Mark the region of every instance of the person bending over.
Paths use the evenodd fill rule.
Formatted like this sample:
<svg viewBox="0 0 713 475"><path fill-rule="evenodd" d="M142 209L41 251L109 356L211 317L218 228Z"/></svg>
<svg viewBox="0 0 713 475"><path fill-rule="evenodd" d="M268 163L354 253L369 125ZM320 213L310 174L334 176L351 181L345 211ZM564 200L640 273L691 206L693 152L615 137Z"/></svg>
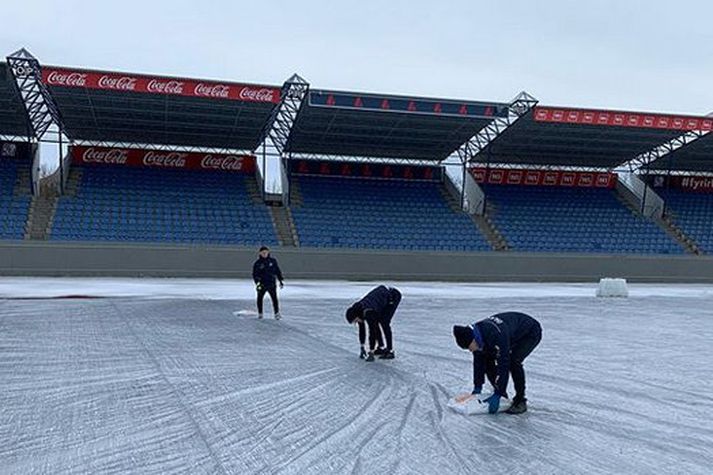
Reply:
<svg viewBox="0 0 713 475"><path fill-rule="evenodd" d="M515 389L515 396L510 407L506 412L512 414L526 413L527 407L525 393L525 375L523 365L525 359L541 341L542 331L539 322L527 314L516 312L507 312L496 314L467 326L453 326L453 333L458 347L473 352L473 370L474 388L471 394L481 394L485 373L494 388L494 394L486 399L491 414L498 412L501 397L507 397L507 388L509 375L511 373Z"/></svg>
<svg viewBox="0 0 713 475"><path fill-rule="evenodd" d="M393 349L393 339L391 327L391 321L401 300L401 294L396 288L380 285L372 290L358 301L351 305L346 312L346 319L351 324L355 322L359 325L359 338L361 346L360 358L370 361L374 360L375 355L383 359L393 359L395 355ZM368 354L364 347L366 336L366 326L368 326L369 334L369 349ZM382 331L387 344L384 349L381 335ZM379 347L375 348L378 341Z"/></svg>

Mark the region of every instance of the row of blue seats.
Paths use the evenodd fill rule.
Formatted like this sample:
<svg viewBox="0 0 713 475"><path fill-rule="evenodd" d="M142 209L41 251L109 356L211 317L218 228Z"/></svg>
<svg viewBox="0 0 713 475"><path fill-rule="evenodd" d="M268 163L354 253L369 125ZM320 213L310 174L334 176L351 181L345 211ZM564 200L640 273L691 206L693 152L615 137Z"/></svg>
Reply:
<svg viewBox="0 0 713 475"><path fill-rule="evenodd" d="M90 235L77 233L60 236L52 236L52 240L59 241L99 241L122 242L145 243L182 243L205 244L242 245L246 246L271 245L277 245L276 240L256 239L243 239L221 238L213 236L195 237L166 236L144 235L120 235L116 234L108 235Z"/></svg>
<svg viewBox="0 0 713 475"><path fill-rule="evenodd" d="M462 252L485 251L491 250L488 248L484 248L478 245L442 245L427 247L405 243L394 245L379 243L354 243L337 245L331 243L321 243L303 244L303 247L328 248L332 248L336 247L354 249L369 249L392 250L419 251L451 251L455 252L460 251Z"/></svg>
<svg viewBox="0 0 713 475"><path fill-rule="evenodd" d="M270 234L274 231L270 227L248 226L243 227L223 226L194 226L188 227L159 223L78 223L58 223L51 229L56 230L73 230L80 229L86 232L92 230L123 231L131 232L144 230L149 231L157 230L164 231L188 233L195 232L232 233L237 235L244 234Z"/></svg>
<svg viewBox="0 0 713 475"><path fill-rule="evenodd" d="M675 223L691 238L695 241L702 250L706 252L713 252L713 195L709 194L686 192L673 189L662 191L662 195Z"/></svg>
<svg viewBox="0 0 713 475"><path fill-rule="evenodd" d="M388 182L364 179L324 178L300 177L298 185L303 198L303 205L292 210L302 245L327 247L410 249L434 250L447 248L489 251L490 247L469 219L452 211L439 191L439 184L431 182Z"/></svg>
<svg viewBox="0 0 713 475"><path fill-rule="evenodd" d="M212 217L231 219L256 218L264 216L265 212L261 210L216 210L196 209L190 210L168 209L147 209L143 210L126 208L115 208L111 209L105 208L94 209L90 208L69 209L63 206L59 206L56 215L79 216L105 216L109 217L120 216L130 216L148 219L152 217L163 216L179 219L182 218L189 219L214 218Z"/></svg>
<svg viewBox="0 0 713 475"><path fill-rule="evenodd" d="M580 252L606 252L683 253L681 246L650 220L635 216L618 201L610 189L581 189L545 188L499 185L485 185L485 191L490 200L496 204L496 211L493 217L496 224L513 249L525 251Z"/></svg>
<svg viewBox="0 0 713 475"><path fill-rule="evenodd" d="M28 212L30 200L30 196L19 196L15 195L15 186L17 179L18 168L26 166L29 167L29 162L26 162L13 159L0 159L0 239L5 240L20 240L24 238L25 228Z"/></svg>
<svg viewBox="0 0 713 475"><path fill-rule="evenodd" d="M64 197L60 199L50 238L57 240L173 241L188 242L243 243L276 242L274 231L267 209L261 205L255 205L248 194L244 176L227 173L195 173L182 171L117 169L111 168L84 168L76 197Z"/></svg>

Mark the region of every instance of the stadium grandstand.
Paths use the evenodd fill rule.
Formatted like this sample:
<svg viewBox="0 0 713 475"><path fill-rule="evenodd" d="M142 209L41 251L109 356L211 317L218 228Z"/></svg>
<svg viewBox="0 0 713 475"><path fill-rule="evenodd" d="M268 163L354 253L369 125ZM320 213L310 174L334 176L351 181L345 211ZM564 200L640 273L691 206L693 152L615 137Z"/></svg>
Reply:
<svg viewBox="0 0 713 475"><path fill-rule="evenodd" d="M704 254L713 251L713 165L712 118L703 117L543 106L526 92L509 101L456 100L316 89L296 74L281 85L250 84L43 65L22 49L0 64L0 207L0 238L4 240L241 246L278 245L286 247L444 252L497 252L660 255ZM58 171L45 176L32 172L53 159ZM54 155L45 153L48 144L56 148Z"/></svg>

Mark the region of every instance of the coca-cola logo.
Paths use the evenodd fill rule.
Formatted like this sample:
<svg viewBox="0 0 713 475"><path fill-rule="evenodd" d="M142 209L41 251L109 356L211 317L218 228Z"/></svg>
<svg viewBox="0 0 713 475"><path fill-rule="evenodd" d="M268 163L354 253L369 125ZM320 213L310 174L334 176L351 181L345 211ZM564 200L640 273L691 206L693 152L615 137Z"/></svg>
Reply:
<svg viewBox="0 0 713 475"><path fill-rule="evenodd" d="M169 168L184 168L187 160L187 154L178 152L159 152L149 151L143 157L142 161L145 166L151 166Z"/></svg>
<svg viewBox="0 0 713 475"><path fill-rule="evenodd" d="M132 77L125 76L121 77L114 77L105 75L101 76L98 82L98 86L105 89L124 90L134 91L136 87L137 79Z"/></svg>
<svg viewBox="0 0 713 475"><path fill-rule="evenodd" d="M152 93L175 94L183 94L184 83L180 81L174 80L164 80L152 79L147 86L147 91Z"/></svg>
<svg viewBox="0 0 713 475"><path fill-rule="evenodd" d="M128 159L128 150L122 149L105 149L87 148L82 155L82 161L86 163L97 163L110 164L125 165Z"/></svg>
<svg viewBox="0 0 713 475"><path fill-rule="evenodd" d="M87 80L87 74L83 73L69 72L52 71L47 78L47 82L51 85L56 85L76 87L85 87Z"/></svg>
<svg viewBox="0 0 713 475"><path fill-rule="evenodd" d="M204 169L213 169L235 171L241 171L243 164L243 157L230 155L224 156L205 155L201 160L200 167Z"/></svg>
<svg viewBox="0 0 713 475"><path fill-rule="evenodd" d="M229 96L230 86L220 84L210 85L211 84L198 83L194 89L194 94L198 96L217 98L228 98Z"/></svg>
<svg viewBox="0 0 713 475"><path fill-rule="evenodd" d="M243 87L239 93L239 98L243 100L249 101L260 102L273 102L275 98L275 90L267 88L261 88Z"/></svg>

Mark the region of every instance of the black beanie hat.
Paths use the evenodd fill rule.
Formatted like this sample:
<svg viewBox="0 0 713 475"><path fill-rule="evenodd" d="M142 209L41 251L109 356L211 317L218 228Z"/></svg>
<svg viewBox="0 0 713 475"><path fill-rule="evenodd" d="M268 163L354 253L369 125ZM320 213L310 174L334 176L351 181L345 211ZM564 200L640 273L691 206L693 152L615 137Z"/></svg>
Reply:
<svg viewBox="0 0 713 475"><path fill-rule="evenodd" d="M261 246L259 250L259 252L265 251L269 251L269 248L266 246Z"/></svg>
<svg viewBox="0 0 713 475"><path fill-rule="evenodd" d="M472 328L467 326L459 326L455 325L453 328L453 332L456 342L459 347L463 349L467 349L470 344L474 339L473 332Z"/></svg>
<svg viewBox="0 0 713 475"><path fill-rule="evenodd" d="M363 308L360 302L356 302L346 310L346 317L347 321L351 324L355 321L355 319L363 315Z"/></svg>

